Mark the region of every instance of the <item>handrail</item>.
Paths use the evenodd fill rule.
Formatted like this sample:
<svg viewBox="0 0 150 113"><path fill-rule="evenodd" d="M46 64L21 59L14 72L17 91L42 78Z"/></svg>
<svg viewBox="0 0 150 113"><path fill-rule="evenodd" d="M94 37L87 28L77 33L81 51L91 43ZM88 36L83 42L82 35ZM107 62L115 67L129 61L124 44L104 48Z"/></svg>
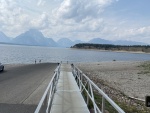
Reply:
<svg viewBox="0 0 150 113"><path fill-rule="evenodd" d="M72 71L74 75L77 80L77 82L82 93L82 90L85 90L87 94L87 105L90 98L92 102L94 107L94 112L97 113L104 113L105 109L105 100L107 100L116 110L117 111L120 113L125 113L118 105L103 92L99 87L84 74L83 74L81 70L72 64L72 67L73 71ZM102 110L99 109L94 99L93 91L92 86L97 90L100 95L102 95ZM86 85L88 84L88 89L86 89ZM86 84L85 86L83 82L87 82L86 83ZM84 77L84 81L83 80Z"/></svg>
<svg viewBox="0 0 150 113"><path fill-rule="evenodd" d="M56 87L57 82L59 77L60 71L60 65L62 64L59 64L56 69L55 68L54 74L47 87L38 105L34 113L40 113L41 110L44 104L45 108L46 106L45 112L48 113L51 107L52 106L49 106L53 99L53 97Z"/></svg>

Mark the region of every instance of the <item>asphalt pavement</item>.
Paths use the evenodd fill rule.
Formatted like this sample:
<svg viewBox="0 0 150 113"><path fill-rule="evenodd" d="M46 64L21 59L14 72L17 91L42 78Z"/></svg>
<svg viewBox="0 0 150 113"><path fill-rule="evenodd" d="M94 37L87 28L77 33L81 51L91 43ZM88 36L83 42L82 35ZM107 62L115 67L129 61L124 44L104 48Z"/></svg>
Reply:
<svg viewBox="0 0 150 113"><path fill-rule="evenodd" d="M21 65L23 64L13 65L5 65L5 69L4 72L0 72L0 113L33 113L37 106L46 88L54 73L54 71L57 66L57 64L47 63L43 63L39 64L27 64Z"/></svg>

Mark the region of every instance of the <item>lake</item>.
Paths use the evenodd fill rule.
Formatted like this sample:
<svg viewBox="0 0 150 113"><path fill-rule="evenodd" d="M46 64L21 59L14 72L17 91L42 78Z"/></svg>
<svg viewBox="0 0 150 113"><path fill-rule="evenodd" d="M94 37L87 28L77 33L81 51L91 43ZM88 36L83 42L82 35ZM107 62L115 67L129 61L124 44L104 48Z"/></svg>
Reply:
<svg viewBox="0 0 150 113"><path fill-rule="evenodd" d="M137 53L119 52L106 51L92 50L83 50L67 48L55 48L47 47L29 46L12 45L8 45L0 44L0 62L2 62L4 64L23 63L34 63L35 59L36 59L38 63L40 59L43 62L58 62L62 61L77 62L91 62L110 61L114 61L112 60L121 61L145 61L150 60L150 54Z"/></svg>

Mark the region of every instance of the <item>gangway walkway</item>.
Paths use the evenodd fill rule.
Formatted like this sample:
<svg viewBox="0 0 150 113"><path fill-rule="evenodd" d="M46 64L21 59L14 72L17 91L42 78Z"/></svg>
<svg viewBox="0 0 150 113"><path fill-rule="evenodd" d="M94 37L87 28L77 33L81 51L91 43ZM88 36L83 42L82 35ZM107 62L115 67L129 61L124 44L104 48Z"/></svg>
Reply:
<svg viewBox="0 0 150 113"><path fill-rule="evenodd" d="M71 65L67 64L62 64L60 70L60 75L56 89L56 93L55 93L53 102L52 104L51 113L90 113L84 100L78 87L74 77L72 73Z"/></svg>
<svg viewBox="0 0 150 113"><path fill-rule="evenodd" d="M73 65L71 65L67 63L65 64L59 64L55 71L54 75L51 80L47 88L38 105L34 113L90 113L90 112L87 106L89 106L89 103L92 103L93 108L91 109L95 110L91 113L105 113L106 108L105 107L105 101L106 101L113 107L116 112L121 113L126 113L112 100L96 85L79 69L72 64ZM97 103L95 100L95 95L99 94L102 98L101 103L102 101L101 106L99 105L97 105Z"/></svg>

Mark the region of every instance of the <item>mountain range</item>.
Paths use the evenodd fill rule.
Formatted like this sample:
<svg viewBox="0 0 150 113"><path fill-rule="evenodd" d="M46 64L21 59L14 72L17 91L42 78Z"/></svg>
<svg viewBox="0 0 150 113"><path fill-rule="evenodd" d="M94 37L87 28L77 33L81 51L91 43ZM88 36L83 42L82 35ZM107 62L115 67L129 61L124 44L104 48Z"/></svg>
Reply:
<svg viewBox="0 0 150 113"><path fill-rule="evenodd" d="M81 43L86 43L101 44L105 44L122 45L148 45L148 44L140 42L129 41L121 40L115 41L111 41L99 38L94 38L89 41L85 42L84 42L80 40L71 41L70 39L66 38L59 39L57 42L52 39L53 38L48 38L44 37L44 35L39 31L35 29L31 29L27 31L14 38L12 38L12 39L8 37L2 32L0 32L0 43L7 43L23 45L37 46L41 46L56 47L70 47L76 44Z"/></svg>
<svg viewBox="0 0 150 113"><path fill-rule="evenodd" d="M4 43L10 42L10 38L6 36L3 32L0 31L0 42L6 42Z"/></svg>

